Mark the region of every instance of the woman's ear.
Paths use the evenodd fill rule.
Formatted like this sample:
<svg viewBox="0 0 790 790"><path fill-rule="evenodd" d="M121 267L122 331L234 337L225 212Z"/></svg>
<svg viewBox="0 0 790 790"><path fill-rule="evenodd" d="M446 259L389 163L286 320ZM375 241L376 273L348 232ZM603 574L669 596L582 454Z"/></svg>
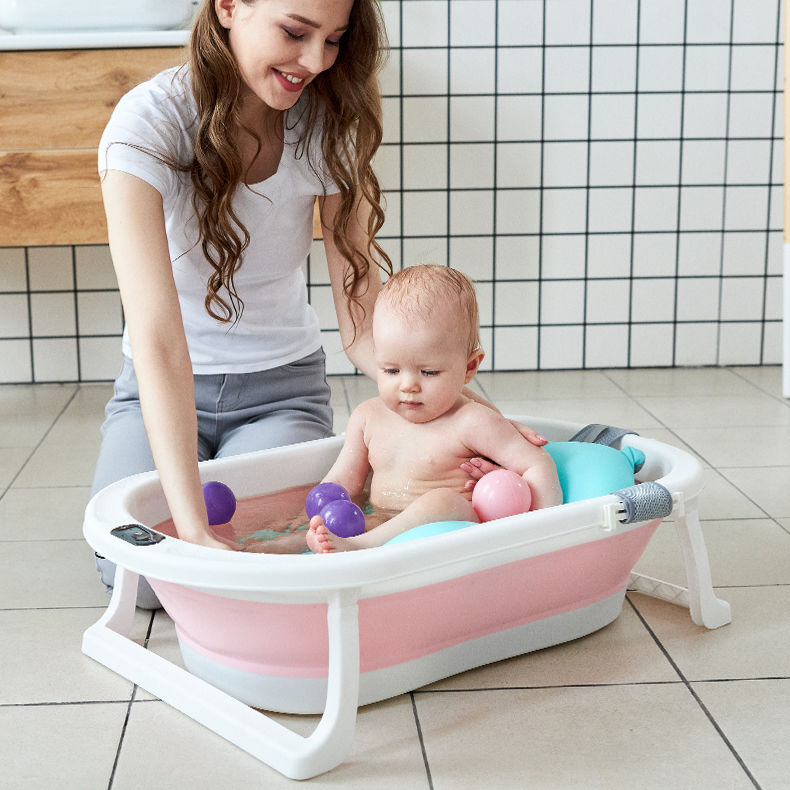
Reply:
<svg viewBox="0 0 790 790"><path fill-rule="evenodd" d="M467 384L475 376L484 357L486 352L479 348L471 353L467 362L467 367L465 381Z"/></svg>
<svg viewBox="0 0 790 790"><path fill-rule="evenodd" d="M226 28L229 28L231 23L234 12L237 4L235 0L214 0L215 10L218 19L221 25Z"/></svg>

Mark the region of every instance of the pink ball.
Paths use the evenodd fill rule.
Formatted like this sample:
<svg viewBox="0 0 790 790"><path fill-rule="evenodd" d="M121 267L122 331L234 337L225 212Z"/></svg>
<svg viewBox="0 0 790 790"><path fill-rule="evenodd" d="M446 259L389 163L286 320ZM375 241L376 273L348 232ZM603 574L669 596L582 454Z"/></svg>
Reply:
<svg viewBox="0 0 790 790"><path fill-rule="evenodd" d="M481 521L489 521L526 512L530 509L532 498L531 491L527 483L517 473L504 469L498 469L483 476L476 484L473 490L472 502L473 508Z"/></svg>

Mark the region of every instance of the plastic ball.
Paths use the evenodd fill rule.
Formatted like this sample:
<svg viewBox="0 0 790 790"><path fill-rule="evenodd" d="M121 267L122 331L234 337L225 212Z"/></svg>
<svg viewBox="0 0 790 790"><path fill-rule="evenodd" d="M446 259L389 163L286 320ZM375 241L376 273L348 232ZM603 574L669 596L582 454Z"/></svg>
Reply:
<svg viewBox="0 0 790 790"><path fill-rule="evenodd" d="M517 473L504 469L498 469L483 476L476 484L473 490L472 503L473 508L481 521L489 521L526 512L530 509L532 501L531 491L527 483Z"/></svg>
<svg viewBox="0 0 790 790"><path fill-rule="evenodd" d="M308 518L318 515L326 505L338 500L343 500L350 501L350 496L347 490L342 486L336 483L330 482L324 482L317 485L307 494L305 505L305 510Z"/></svg>
<svg viewBox="0 0 790 790"><path fill-rule="evenodd" d="M338 499L328 504L321 510L320 515L326 527L334 534L340 537L352 537L362 534L365 530L365 518L361 509L351 501L343 499Z"/></svg>
<svg viewBox="0 0 790 790"><path fill-rule="evenodd" d="M204 499L208 516L209 524L213 526L228 523L234 515L236 508L236 498L229 486L217 481L209 481L202 485Z"/></svg>

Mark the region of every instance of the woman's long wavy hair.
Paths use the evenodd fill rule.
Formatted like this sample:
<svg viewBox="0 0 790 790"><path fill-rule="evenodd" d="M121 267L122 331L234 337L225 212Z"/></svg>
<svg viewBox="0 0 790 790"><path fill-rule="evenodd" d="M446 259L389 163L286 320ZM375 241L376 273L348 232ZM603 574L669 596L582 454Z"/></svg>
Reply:
<svg viewBox="0 0 790 790"><path fill-rule="evenodd" d="M331 232L335 245L350 265L343 286L350 315L355 318L351 307L360 295L361 284L373 263L391 274L391 261L374 237L384 223L381 188L371 164L382 138L381 99L377 76L386 54L386 36L377 0L354 0L348 27L341 40L338 56L332 67L318 75L305 89L307 102L304 130L296 155L309 156L313 134L320 128L324 166L340 191L341 202ZM198 128L190 170L194 193L194 207L198 220L203 254L214 270L207 284L205 303L208 313L222 322L238 321L243 305L234 286L234 277L251 236L234 211L231 198L246 176L231 130L238 129L242 81L228 42L228 31L219 23L213 0L204 0L192 29L189 60L192 86L198 109ZM370 204L366 249L359 249L349 242L349 229L361 200ZM240 0L249 6L265 0ZM255 131L242 127L256 138Z"/></svg>

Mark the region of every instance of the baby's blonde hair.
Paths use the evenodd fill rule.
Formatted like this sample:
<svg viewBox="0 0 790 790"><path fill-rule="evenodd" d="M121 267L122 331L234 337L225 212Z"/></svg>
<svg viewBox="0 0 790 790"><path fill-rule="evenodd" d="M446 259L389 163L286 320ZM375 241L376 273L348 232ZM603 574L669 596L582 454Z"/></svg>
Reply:
<svg viewBox="0 0 790 790"><path fill-rule="evenodd" d="M375 305L386 306L405 319L429 323L438 307L456 311L459 332L461 336L466 328L466 354L471 354L480 347L479 324L479 311L474 286L470 279L460 272L450 267L438 265L416 265L397 272L385 283Z"/></svg>

